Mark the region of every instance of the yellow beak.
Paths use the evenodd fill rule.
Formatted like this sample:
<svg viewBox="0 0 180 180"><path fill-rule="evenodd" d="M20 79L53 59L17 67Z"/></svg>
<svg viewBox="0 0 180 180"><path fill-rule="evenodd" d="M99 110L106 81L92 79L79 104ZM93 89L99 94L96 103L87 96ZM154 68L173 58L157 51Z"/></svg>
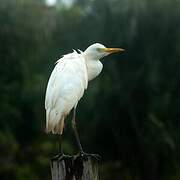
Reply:
<svg viewBox="0 0 180 180"><path fill-rule="evenodd" d="M102 48L101 51L104 52L110 53L121 52L125 51L125 49L119 48Z"/></svg>

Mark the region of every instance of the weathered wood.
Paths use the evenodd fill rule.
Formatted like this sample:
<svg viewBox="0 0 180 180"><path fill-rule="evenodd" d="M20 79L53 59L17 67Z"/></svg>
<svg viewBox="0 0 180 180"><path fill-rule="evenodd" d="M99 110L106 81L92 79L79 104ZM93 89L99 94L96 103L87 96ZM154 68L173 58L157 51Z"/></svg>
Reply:
<svg viewBox="0 0 180 180"><path fill-rule="evenodd" d="M52 180L97 180L99 179L98 174L98 162L96 159L89 157L83 158L85 157L78 156L74 156L70 158L68 156L66 159L66 157L59 161L60 160L51 160L51 170Z"/></svg>

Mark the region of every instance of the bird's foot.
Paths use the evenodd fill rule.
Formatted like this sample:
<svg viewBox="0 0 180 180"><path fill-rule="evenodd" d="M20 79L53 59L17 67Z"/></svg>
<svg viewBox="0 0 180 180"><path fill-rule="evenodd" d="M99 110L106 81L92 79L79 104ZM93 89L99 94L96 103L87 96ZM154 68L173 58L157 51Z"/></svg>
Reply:
<svg viewBox="0 0 180 180"><path fill-rule="evenodd" d="M50 161L58 161L67 160L68 158L68 160L73 158L73 156L62 154L64 153L59 153L61 154L56 155L50 159L52 160Z"/></svg>
<svg viewBox="0 0 180 180"><path fill-rule="evenodd" d="M94 160L99 161L101 160L101 156L97 154L91 154L83 152L80 152L78 156L79 157L83 159L88 160L88 158L90 158Z"/></svg>
<svg viewBox="0 0 180 180"><path fill-rule="evenodd" d="M54 156L51 158L51 161L57 161L62 155L63 154L59 154Z"/></svg>

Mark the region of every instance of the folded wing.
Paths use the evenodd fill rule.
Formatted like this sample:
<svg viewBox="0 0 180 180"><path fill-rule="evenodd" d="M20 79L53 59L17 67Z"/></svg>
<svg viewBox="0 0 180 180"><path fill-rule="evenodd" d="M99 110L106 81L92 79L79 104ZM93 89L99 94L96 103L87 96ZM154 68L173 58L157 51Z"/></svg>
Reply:
<svg viewBox="0 0 180 180"><path fill-rule="evenodd" d="M84 90L87 88L88 82L86 64L85 60L82 55L77 53L78 52L74 52L72 53L64 56L59 60L58 60L56 65L51 75L47 86L45 102L46 116L46 128L47 132L51 132L57 134L62 134L64 125L64 120L67 115L68 115L72 108L76 106L78 102L84 94Z"/></svg>

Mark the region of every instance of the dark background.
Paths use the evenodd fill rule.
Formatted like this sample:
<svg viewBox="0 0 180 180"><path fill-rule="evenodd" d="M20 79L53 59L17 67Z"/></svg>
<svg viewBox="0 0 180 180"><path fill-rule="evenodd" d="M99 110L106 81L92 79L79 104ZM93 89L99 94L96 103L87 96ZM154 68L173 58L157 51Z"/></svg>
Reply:
<svg viewBox="0 0 180 180"><path fill-rule="evenodd" d="M57 136L45 134L45 118L44 101L47 82L56 60L73 49L85 50L91 43L99 42L109 47L121 47L127 50L122 54L115 54L107 57L103 60L104 68L100 76L91 82L81 101L79 102L77 115L78 127L83 146L86 152L99 153L103 158L100 174L101 180L180 180L180 123L179 119L180 115L180 0L158 0L154 1L142 0L75 0L70 4L65 4L61 1L57 2L55 6L49 6L42 0L0 0L0 125L0 180L50 180L50 173L49 160L57 151ZM66 120L63 145L65 153L77 153L77 147L72 133L70 121L71 115Z"/></svg>

